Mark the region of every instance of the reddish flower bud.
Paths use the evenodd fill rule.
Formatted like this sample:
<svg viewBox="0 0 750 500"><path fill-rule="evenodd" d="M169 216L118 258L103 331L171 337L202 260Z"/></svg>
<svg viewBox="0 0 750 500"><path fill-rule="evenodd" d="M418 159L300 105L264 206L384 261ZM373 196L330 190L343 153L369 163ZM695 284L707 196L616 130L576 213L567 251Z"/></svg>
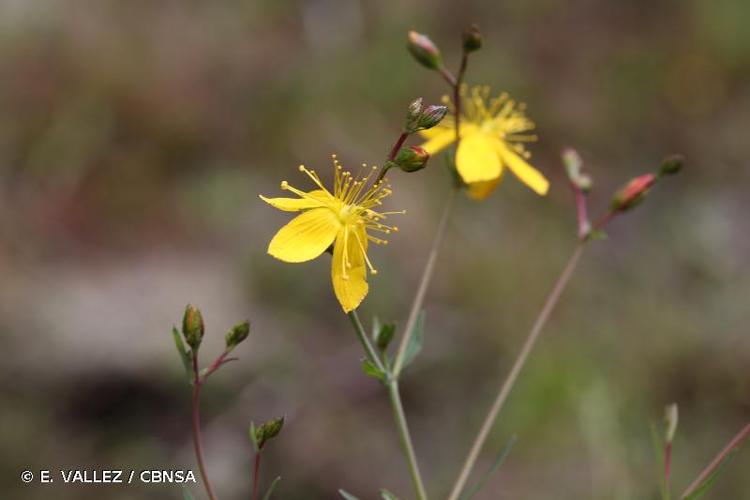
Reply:
<svg viewBox="0 0 750 500"><path fill-rule="evenodd" d="M420 170L425 167L430 155L425 149L417 146L411 146L400 149L394 161L394 162L402 171L410 173Z"/></svg>
<svg viewBox="0 0 750 500"><path fill-rule="evenodd" d="M611 208L614 211L625 211L632 208L642 201L648 191L657 180L657 174L649 173L637 177L633 179L615 194L612 201Z"/></svg>
<svg viewBox="0 0 750 500"><path fill-rule="evenodd" d="M411 30L408 34L408 40L407 47L410 52L417 61L427 68L435 70L442 66L442 60L440 52L437 47L427 36Z"/></svg>

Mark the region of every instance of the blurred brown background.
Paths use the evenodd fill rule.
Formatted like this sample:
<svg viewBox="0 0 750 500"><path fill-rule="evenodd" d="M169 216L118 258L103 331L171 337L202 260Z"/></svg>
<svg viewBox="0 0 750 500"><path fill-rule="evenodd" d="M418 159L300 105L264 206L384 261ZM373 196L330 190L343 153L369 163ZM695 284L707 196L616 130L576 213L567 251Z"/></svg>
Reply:
<svg viewBox="0 0 750 500"><path fill-rule="evenodd" d="M436 499L445 494L498 384L574 243L574 208L557 156L564 145L577 146L596 182L592 203L603 210L611 191L629 177L652 169L669 152L683 152L689 161L683 174L658 186L642 207L611 225L610 240L592 245L513 393L479 465L482 471L513 433L520 439L500 472L477 499L657 499L656 473L648 427L670 401L680 404L681 420L675 445L674 484L679 493L750 416L748 168L750 117L750 5L746 0L514 1L225 1L3 0L0 4L0 319L3 359L0 369L0 484L3 499L182 499L178 485L75 487L21 483L21 470L76 468L195 468L189 438L189 394L169 332L188 301L201 306L209 329L203 359L219 353L226 328L249 317L254 331L236 353L242 358L212 377L204 397L206 455L218 492L224 498L248 498L251 454L246 432L247 423L286 413L288 427L267 452L263 480L282 474L277 499L333 499L339 486L370 500L381 486L409 499L411 491L383 390L359 371L357 342L332 295L327 259L296 266L279 263L264 253L268 240L289 217L261 203L257 193L276 195L280 179L306 186L295 167L301 162L326 171L332 151L347 165L381 162L398 132L406 104L417 95L435 103L445 91L443 81L414 63L404 49L407 29L428 32L455 67L461 28L478 20L486 46L472 58L467 81L492 85L526 102L540 134L532 162L552 179L552 193L542 200L509 177L486 204L461 199L427 304L427 347L403 381L404 398L424 474ZM404 320L449 182L438 160L419 174L395 177L390 207L407 209L389 246L371 253L380 270L361 314ZM728 469L709 498L750 499L750 450L744 449Z"/></svg>

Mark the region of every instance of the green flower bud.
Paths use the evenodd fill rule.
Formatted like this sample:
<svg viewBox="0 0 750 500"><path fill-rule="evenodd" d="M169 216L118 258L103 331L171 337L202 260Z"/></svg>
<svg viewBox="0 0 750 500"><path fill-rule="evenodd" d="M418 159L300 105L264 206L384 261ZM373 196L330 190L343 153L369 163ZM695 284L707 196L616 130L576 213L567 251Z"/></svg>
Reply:
<svg viewBox="0 0 750 500"><path fill-rule="evenodd" d="M406 119L404 129L407 133L410 133L417 129L418 125L418 121L421 115L422 111L422 99L421 97L414 100L409 106L407 110Z"/></svg>
<svg viewBox="0 0 750 500"><path fill-rule="evenodd" d="M186 306L182 324L182 332L187 344L190 346L193 351L197 351L200 345L205 332L204 324L201 312L198 308L190 304Z"/></svg>
<svg viewBox="0 0 750 500"><path fill-rule="evenodd" d="M571 148L566 148L562 154L562 159L569 179L573 186L585 193L590 192L593 184L591 177L582 172L582 167L583 163L581 158L577 151Z"/></svg>
<svg viewBox="0 0 750 500"><path fill-rule="evenodd" d="M665 435L665 439L666 443L672 443L677 429L678 423L678 407L676 403L672 403L665 408L665 415L664 419L666 424Z"/></svg>
<svg viewBox="0 0 750 500"><path fill-rule="evenodd" d="M439 124L448 112L447 106L429 105L422 112L418 120L417 126L418 124L417 130L429 129Z"/></svg>
<svg viewBox="0 0 750 500"><path fill-rule="evenodd" d="M663 160L659 172L660 175L672 175L678 173L681 169L683 165L684 161L684 156L676 154L669 156Z"/></svg>
<svg viewBox="0 0 750 500"><path fill-rule="evenodd" d="M258 427L255 427L254 423L251 422L249 431L250 439L257 451L261 451L267 441L277 436L282 430L284 423L284 417L277 417L266 422Z"/></svg>
<svg viewBox="0 0 750 500"><path fill-rule="evenodd" d="M247 338L250 332L250 325L248 321L245 321L234 326L226 333L225 338L226 348L227 352L232 350L243 341Z"/></svg>
<svg viewBox="0 0 750 500"><path fill-rule="evenodd" d="M428 152L422 148L417 146L402 147L397 154L394 160L395 165L399 167L402 171L410 173L418 171L425 167L430 156Z"/></svg>
<svg viewBox="0 0 750 500"><path fill-rule="evenodd" d="M462 35L463 48L465 52L473 52L480 49L482 45L482 39L481 34L477 25L473 23L471 26L465 29Z"/></svg>
<svg viewBox="0 0 750 500"><path fill-rule="evenodd" d="M428 68L434 70L442 67L442 60L440 52L436 45L425 35L413 31L408 32L408 39L407 48L413 56L419 63Z"/></svg>

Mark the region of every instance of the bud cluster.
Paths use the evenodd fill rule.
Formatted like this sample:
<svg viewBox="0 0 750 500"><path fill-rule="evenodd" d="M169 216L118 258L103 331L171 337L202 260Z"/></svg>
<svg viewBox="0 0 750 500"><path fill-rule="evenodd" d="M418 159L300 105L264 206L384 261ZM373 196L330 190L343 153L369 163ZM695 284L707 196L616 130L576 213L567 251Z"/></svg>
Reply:
<svg viewBox="0 0 750 500"><path fill-rule="evenodd" d="M422 102L422 98L418 98L411 103L408 108L404 128L404 132L408 134L414 133L418 131L432 128L439 124L448 112L448 107L440 105L429 105L423 108Z"/></svg>

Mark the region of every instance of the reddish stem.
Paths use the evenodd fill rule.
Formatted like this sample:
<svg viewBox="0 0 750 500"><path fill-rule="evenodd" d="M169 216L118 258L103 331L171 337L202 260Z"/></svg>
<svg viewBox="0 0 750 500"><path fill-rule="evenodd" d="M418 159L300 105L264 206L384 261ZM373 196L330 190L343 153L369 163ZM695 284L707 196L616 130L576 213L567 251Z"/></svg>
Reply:
<svg viewBox="0 0 750 500"><path fill-rule="evenodd" d="M193 387L192 410L193 415L192 428L194 447L199 470L206 491L210 500L217 500L214 493L206 471L205 463L204 459L200 426L200 391L202 383L198 367L197 354L195 351L193 354L193 362L194 380Z"/></svg>
<svg viewBox="0 0 750 500"><path fill-rule="evenodd" d="M256 454L254 464L254 472L253 487L252 500L257 500L259 492L259 475L261 459L261 454L260 449Z"/></svg>
<svg viewBox="0 0 750 500"><path fill-rule="evenodd" d="M586 199L585 193L581 189L576 186L573 186L573 190L575 195L575 200L577 209L578 227L578 234L580 241L586 238L591 230L590 223L588 219Z"/></svg>
<svg viewBox="0 0 750 500"><path fill-rule="evenodd" d="M664 477L665 485L668 492L669 490L670 477L671 469L672 447L672 443L666 443L664 450Z"/></svg>
<svg viewBox="0 0 750 500"><path fill-rule="evenodd" d="M387 160L392 161L394 160L399 150L404 143L407 138L409 134L405 132L400 135L400 136L394 145L389 154Z"/></svg>
<svg viewBox="0 0 750 500"><path fill-rule="evenodd" d="M455 108L455 137L456 147L458 147L460 136L460 118L461 112L460 91L460 87L466 70L468 59L468 53L463 50L461 62L457 78L453 79L453 97Z"/></svg>
<svg viewBox="0 0 750 500"><path fill-rule="evenodd" d="M222 365L229 354L229 351L225 351L218 357L214 361L206 370L201 380L204 381Z"/></svg>
<svg viewBox="0 0 750 500"><path fill-rule="evenodd" d="M729 454L742 444L743 441L750 436L750 422L737 434L732 439L712 461L704 469L683 494L681 498L687 497L700 487L706 480L725 459Z"/></svg>

